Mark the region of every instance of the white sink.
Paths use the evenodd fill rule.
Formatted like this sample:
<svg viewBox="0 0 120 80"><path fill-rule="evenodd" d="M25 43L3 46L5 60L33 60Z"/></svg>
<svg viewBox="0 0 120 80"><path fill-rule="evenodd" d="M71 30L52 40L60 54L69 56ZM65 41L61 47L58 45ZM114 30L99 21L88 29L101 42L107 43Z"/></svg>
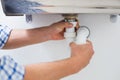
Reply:
<svg viewBox="0 0 120 80"><path fill-rule="evenodd" d="M120 0L2 0L3 9L6 14L14 15L19 14L40 14L38 13L45 14L59 14L74 13L78 13L76 14L81 13L107 13L112 14L110 13L120 14Z"/></svg>

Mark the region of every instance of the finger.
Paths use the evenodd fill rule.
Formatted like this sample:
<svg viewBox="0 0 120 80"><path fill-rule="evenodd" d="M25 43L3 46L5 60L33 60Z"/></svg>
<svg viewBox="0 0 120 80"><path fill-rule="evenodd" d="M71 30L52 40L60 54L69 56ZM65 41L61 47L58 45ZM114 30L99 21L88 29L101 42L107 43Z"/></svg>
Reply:
<svg viewBox="0 0 120 80"><path fill-rule="evenodd" d="M56 30L57 32L61 32L64 33L65 32L65 28L71 27L66 23L64 22L60 22L58 25L60 26L56 26Z"/></svg>
<svg viewBox="0 0 120 80"><path fill-rule="evenodd" d="M64 37L64 31L63 31L59 33L61 34L60 35Z"/></svg>
<svg viewBox="0 0 120 80"><path fill-rule="evenodd" d="M70 47L75 47L76 45L76 43L72 42L70 43Z"/></svg>
<svg viewBox="0 0 120 80"><path fill-rule="evenodd" d="M65 29L66 28L72 28L73 26L73 24L68 22L64 22Z"/></svg>
<svg viewBox="0 0 120 80"><path fill-rule="evenodd" d="M64 38L65 37L61 36L56 40L63 40Z"/></svg>
<svg viewBox="0 0 120 80"><path fill-rule="evenodd" d="M64 22L66 21L62 20L55 23L60 23L66 26L71 27L73 26L73 24L69 22Z"/></svg>
<svg viewBox="0 0 120 80"><path fill-rule="evenodd" d="M90 48L91 46L91 49L93 49L93 45L91 41L87 40L87 44L88 44Z"/></svg>
<svg viewBox="0 0 120 80"><path fill-rule="evenodd" d="M80 26L79 22L77 22L76 27L77 31L80 27Z"/></svg>
<svg viewBox="0 0 120 80"><path fill-rule="evenodd" d="M73 27L73 24L68 22L59 22L60 26L61 24L60 28L64 29L65 28L69 28Z"/></svg>
<svg viewBox="0 0 120 80"><path fill-rule="evenodd" d="M89 44L91 44L93 43L89 40L85 41Z"/></svg>

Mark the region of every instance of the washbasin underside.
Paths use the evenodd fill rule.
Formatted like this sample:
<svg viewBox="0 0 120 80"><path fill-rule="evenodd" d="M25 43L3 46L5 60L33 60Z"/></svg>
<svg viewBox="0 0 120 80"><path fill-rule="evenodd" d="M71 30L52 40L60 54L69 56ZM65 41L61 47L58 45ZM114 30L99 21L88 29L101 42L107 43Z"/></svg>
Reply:
<svg viewBox="0 0 120 80"><path fill-rule="evenodd" d="M120 14L120 0L1 0L2 2L3 9L6 15L14 15L31 14L60 14L77 13L75 14L82 13L108 13L112 14L110 13Z"/></svg>

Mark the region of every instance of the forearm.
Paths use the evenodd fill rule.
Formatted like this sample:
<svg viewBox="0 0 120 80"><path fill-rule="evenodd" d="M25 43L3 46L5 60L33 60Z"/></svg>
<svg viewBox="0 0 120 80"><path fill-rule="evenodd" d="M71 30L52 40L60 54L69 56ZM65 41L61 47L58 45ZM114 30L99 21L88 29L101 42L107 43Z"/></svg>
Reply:
<svg viewBox="0 0 120 80"><path fill-rule="evenodd" d="M64 28L68 28L73 26L69 23L63 22L59 22L52 24L52 25L40 28L34 29L16 30L12 30L8 40L7 42L3 48L4 49L12 49L21 47L34 44L39 43L50 40L59 40L64 39L63 32L64 32Z"/></svg>
<svg viewBox="0 0 120 80"><path fill-rule="evenodd" d="M39 43L46 41L50 39L49 34L50 33L45 31L47 31L46 27L42 27L42 28L33 29L19 30L12 30L8 40L4 47L2 48L5 49L11 49L20 47L29 45Z"/></svg>
<svg viewBox="0 0 120 80"><path fill-rule="evenodd" d="M24 80L58 80L64 77L75 73L80 70L80 66L79 68L78 63L75 62L78 62L74 60L70 58L71 59L68 59L60 61L55 62L43 63L32 65L30 65L26 66L26 71Z"/></svg>

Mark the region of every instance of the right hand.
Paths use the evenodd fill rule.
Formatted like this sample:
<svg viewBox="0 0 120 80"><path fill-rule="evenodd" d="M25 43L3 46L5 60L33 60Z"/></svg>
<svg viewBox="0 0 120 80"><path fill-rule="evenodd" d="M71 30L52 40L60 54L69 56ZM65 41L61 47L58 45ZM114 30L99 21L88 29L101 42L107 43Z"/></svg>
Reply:
<svg viewBox="0 0 120 80"><path fill-rule="evenodd" d="M64 39L64 36L65 28L72 28L73 26L74 25L68 22L59 21L59 22L54 23L52 24L48 27L47 27L46 31L50 37L50 40L59 40ZM77 22L76 29L80 28L79 27L79 24Z"/></svg>
<svg viewBox="0 0 120 80"><path fill-rule="evenodd" d="M70 44L71 50L71 54L72 52L71 57L72 58L75 60L77 66L78 65L79 66L79 70L85 67L89 64L90 60L92 57L94 53L93 47L91 42L89 41L87 41L87 43L83 45L78 45L74 43L74 42Z"/></svg>

